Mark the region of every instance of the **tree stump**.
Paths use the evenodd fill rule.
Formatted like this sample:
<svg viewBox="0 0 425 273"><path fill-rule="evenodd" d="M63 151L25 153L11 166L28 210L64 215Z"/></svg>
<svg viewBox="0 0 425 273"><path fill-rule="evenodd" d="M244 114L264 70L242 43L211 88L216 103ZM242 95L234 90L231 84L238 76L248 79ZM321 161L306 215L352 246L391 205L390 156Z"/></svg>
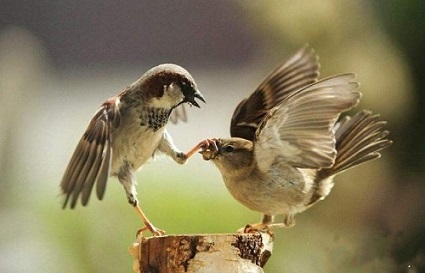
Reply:
<svg viewBox="0 0 425 273"><path fill-rule="evenodd" d="M264 272L263 267L271 255L273 246L273 235L265 232L257 233L209 234L189 235L170 235L158 237L140 238L130 246L129 250L131 254L135 259L133 266L134 271L138 273L178 273L182 272L201 273L230 272L247 273L245 272L260 273Z"/></svg>

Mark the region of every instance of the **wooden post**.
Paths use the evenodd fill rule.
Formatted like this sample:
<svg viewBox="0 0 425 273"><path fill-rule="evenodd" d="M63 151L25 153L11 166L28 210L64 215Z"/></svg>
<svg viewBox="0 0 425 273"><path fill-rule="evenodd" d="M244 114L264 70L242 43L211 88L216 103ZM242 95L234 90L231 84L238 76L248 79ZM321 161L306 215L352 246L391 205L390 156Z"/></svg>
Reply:
<svg viewBox="0 0 425 273"><path fill-rule="evenodd" d="M130 254L136 258L133 265L134 272L141 273L178 273L182 272L201 273L229 272L248 273L263 273L263 267L271 255L273 246L273 235L263 232L259 233L210 234L188 235L170 235L158 237L140 238L129 247Z"/></svg>

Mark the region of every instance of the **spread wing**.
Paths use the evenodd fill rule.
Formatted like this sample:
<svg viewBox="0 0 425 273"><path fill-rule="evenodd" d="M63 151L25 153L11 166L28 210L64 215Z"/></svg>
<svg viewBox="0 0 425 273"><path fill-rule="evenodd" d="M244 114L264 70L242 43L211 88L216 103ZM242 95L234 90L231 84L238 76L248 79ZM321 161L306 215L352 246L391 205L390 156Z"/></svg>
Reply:
<svg viewBox="0 0 425 273"><path fill-rule="evenodd" d="M112 149L111 144L112 138L111 129L120 126L121 118L118 106L119 100L114 98L105 102L95 114L88 126L84 134L80 140L69 163L62 180L61 185L62 193L66 196L63 208L67 206L68 202L71 201L70 207L74 208L78 200L80 195L83 206L87 205L93 187L96 182L96 191L98 199L102 199L105 191L107 179L109 175L112 155Z"/></svg>
<svg viewBox="0 0 425 273"><path fill-rule="evenodd" d="M255 155L260 168L265 171L277 158L296 167L317 169L332 166L335 160L336 153L335 146L334 125L341 113L357 105L361 95L357 90L359 84L355 80L355 74L342 74L325 79L306 87L289 97L279 105L272 109L262 122L256 133L255 146Z"/></svg>
<svg viewBox="0 0 425 273"><path fill-rule="evenodd" d="M233 114L230 129L232 137L240 137L252 141L259 124L269 110L276 106L291 94L308 85L316 82L319 75L319 68L318 57L310 47L306 46L300 50L292 57L274 70L270 74L249 97L240 102Z"/></svg>

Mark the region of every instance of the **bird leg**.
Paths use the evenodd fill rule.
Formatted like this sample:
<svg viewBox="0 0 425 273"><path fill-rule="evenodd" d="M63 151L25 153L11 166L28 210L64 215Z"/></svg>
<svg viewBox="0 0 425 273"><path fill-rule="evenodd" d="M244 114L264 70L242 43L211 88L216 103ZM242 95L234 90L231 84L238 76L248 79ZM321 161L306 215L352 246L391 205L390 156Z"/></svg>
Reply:
<svg viewBox="0 0 425 273"><path fill-rule="evenodd" d="M289 215L284 215L284 219L283 222L278 223L274 223L274 217L270 215L263 215L263 217L261 223L252 224L246 226L244 231L245 233L254 232L260 230L268 229L273 228L290 228L294 226L295 224L295 220L293 215L291 214L287 214Z"/></svg>
<svg viewBox="0 0 425 273"><path fill-rule="evenodd" d="M136 211L141 218L145 225L146 226L138 230L137 234L137 238L143 231L148 230L155 236L161 236L165 234L165 231L157 228L152 224L143 212L139 205L136 203L137 204L133 206Z"/></svg>
<svg viewBox="0 0 425 273"><path fill-rule="evenodd" d="M272 215L268 215L264 214L260 223L249 224L244 227L239 229L237 232L242 233L255 233L260 231L264 231L270 233L271 233L270 228L289 228L294 226L295 224L295 220L293 219L293 215L289 215L285 217L283 222L279 223L274 223L274 218Z"/></svg>
<svg viewBox="0 0 425 273"><path fill-rule="evenodd" d="M185 154L184 155L186 159L190 157L194 154L199 150L202 149L201 153L206 150L209 149L210 149L211 146L215 146L215 150L217 151L218 149L215 142L217 140L215 139L207 139L202 141L195 146L189 151Z"/></svg>
<svg viewBox="0 0 425 273"><path fill-rule="evenodd" d="M205 140L199 143L186 153L182 152L180 152L174 144L170 136L167 131L164 131L163 137L159 145L158 149L173 158L177 163L182 164L186 163L187 160L200 149L204 149L209 148L210 144L209 140Z"/></svg>
<svg viewBox="0 0 425 273"><path fill-rule="evenodd" d="M274 226L273 222L274 218L272 215L268 215L264 214L262 217L261 222L252 224L249 224L244 227L239 229L238 232L241 233L255 233L261 231L263 231L271 233L270 228L270 227L274 227Z"/></svg>
<svg viewBox="0 0 425 273"><path fill-rule="evenodd" d="M137 237L141 232L145 230L149 230L154 236L159 236L164 235L164 231L153 226L153 225L146 216L143 212L139 205L139 201L137 198L137 192L135 187L136 183L135 179L134 174L131 170L131 165L127 162L125 162L118 173L116 175L118 179L123 186L125 190L127 197L129 203L136 211L142 220L145 225L146 226L138 230Z"/></svg>
<svg viewBox="0 0 425 273"><path fill-rule="evenodd" d="M296 221L295 222L294 215L292 214L286 214L288 215L283 215L283 222L279 223L275 223L271 224L271 226L276 227L282 227L289 228L294 226Z"/></svg>
<svg viewBox="0 0 425 273"><path fill-rule="evenodd" d="M203 155L207 153L211 155L211 154L212 153L216 154L218 150L216 143L216 139L208 139L204 140L199 143L186 153L177 153L177 158L180 160L177 162L181 163L185 163L188 159L190 157L194 154L199 150L203 150L199 153L203 154ZM204 156L205 161L206 160L212 159L210 155L210 158L206 159L206 156ZM212 149L210 148L213 147Z"/></svg>
<svg viewBox="0 0 425 273"><path fill-rule="evenodd" d="M208 144L204 141L203 141L199 143L186 153L184 155L185 158L187 159L197 152L198 150L202 148L206 145Z"/></svg>

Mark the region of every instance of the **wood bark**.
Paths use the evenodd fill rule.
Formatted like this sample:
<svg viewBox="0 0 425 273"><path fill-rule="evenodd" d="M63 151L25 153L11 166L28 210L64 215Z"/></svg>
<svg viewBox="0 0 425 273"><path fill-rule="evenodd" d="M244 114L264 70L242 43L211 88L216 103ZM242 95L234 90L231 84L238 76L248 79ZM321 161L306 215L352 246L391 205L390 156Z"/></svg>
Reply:
<svg viewBox="0 0 425 273"><path fill-rule="evenodd" d="M230 272L247 273L245 272L260 273L264 272L263 267L271 256L273 245L273 235L263 232L259 233L210 234L188 235L170 235L158 237L140 238L129 247L130 254L136 258L133 265L134 272L141 273L178 273L182 272L201 273Z"/></svg>

